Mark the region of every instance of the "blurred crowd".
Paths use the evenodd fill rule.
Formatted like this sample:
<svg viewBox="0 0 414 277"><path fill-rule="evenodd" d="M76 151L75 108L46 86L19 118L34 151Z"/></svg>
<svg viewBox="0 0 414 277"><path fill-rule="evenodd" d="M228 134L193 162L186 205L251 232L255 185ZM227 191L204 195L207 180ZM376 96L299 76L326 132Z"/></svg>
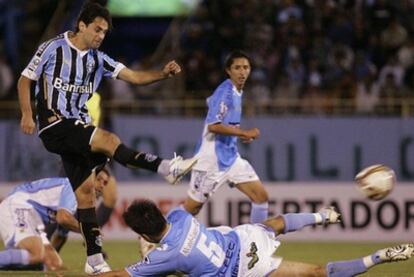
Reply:
<svg viewBox="0 0 414 277"><path fill-rule="evenodd" d="M299 98L302 112L321 113L333 112L334 107L344 105L350 112L365 113L401 113L401 99L413 97L414 91L414 0L391 1L381 0L352 1L314 0L205 0L186 25L181 41L182 59L186 68L191 73L186 76L186 88L190 91L214 89L221 80L223 57L233 48L243 48L251 55L253 62L253 69L246 96L259 103L258 108L266 110L273 109L271 103L286 103L286 109ZM277 105L282 110L284 105Z"/></svg>
<svg viewBox="0 0 414 277"><path fill-rule="evenodd" d="M223 61L227 53L234 49L244 49L252 58L253 66L245 97L252 101L246 101L254 113L296 113L331 114L340 111L353 114L382 114L401 115L407 106L413 108L414 82L414 0L225 0L201 0L199 6L180 26L179 35L175 35L178 48L173 49L174 55L184 68L183 80L179 83L156 84L148 87L137 88L115 81L107 82L103 89L104 97L129 103L134 100L149 100L154 101L149 108L152 112L160 112L166 100L203 101L224 78ZM22 15L8 1L0 0L0 8L6 5L8 9L0 9L0 53L6 51L9 55L0 55L0 99L13 95L4 92L10 91L22 63L17 61L13 48L3 42L24 39L10 35L11 24ZM155 65L149 56L132 61L127 56L114 57L133 67L146 69ZM33 28L45 25L32 19L24 28L30 29L26 33L33 34ZM12 3L23 3L30 8L40 7L32 1L16 0ZM38 0L49 4L51 10L56 8L56 1ZM22 59L26 61L32 52L32 48ZM119 22L114 32L124 29ZM181 93L171 93L171 89L184 91ZM39 9L39 13L48 13L43 9Z"/></svg>

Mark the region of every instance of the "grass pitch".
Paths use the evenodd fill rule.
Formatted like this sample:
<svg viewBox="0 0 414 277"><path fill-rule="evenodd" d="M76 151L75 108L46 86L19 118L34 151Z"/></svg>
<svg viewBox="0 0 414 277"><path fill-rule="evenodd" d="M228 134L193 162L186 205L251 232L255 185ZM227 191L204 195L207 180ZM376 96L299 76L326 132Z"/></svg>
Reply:
<svg viewBox="0 0 414 277"><path fill-rule="evenodd" d="M310 263L325 264L329 261L353 259L367 255L379 249L397 244L397 243L328 243L283 242L283 241L277 253L287 260L306 262ZM85 250L80 241L69 241L62 250L61 255L68 270L56 273L47 273L24 271L0 271L0 276L44 276L50 277L57 276L61 277L86 276L83 272L85 257ZM138 242L126 241L105 241L104 249L108 254L109 258L108 262L113 269L118 269L135 262L140 258L138 255ZM414 258L409 261L379 265L372 269L367 273L359 276L369 277L414 277Z"/></svg>

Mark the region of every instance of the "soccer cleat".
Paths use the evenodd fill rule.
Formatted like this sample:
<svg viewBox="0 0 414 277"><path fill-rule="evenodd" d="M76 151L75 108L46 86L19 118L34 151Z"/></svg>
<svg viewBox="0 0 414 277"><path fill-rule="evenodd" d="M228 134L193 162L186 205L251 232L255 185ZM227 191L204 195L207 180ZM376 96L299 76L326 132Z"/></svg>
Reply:
<svg viewBox="0 0 414 277"><path fill-rule="evenodd" d="M386 262L395 262L408 260L410 257L414 256L414 244L402 244L396 246L390 247L383 249L377 251L374 255L380 258L381 261Z"/></svg>
<svg viewBox="0 0 414 277"><path fill-rule="evenodd" d="M91 266L88 262L86 262L84 271L85 271L86 274L91 275L98 275L98 274L111 271L111 269L109 265L104 261L104 262L99 264L95 266Z"/></svg>
<svg viewBox="0 0 414 277"><path fill-rule="evenodd" d="M326 225L328 224L339 223L341 220L341 215L336 211L334 207L330 207L326 208L323 208L317 212L322 215L322 221L321 223Z"/></svg>
<svg viewBox="0 0 414 277"><path fill-rule="evenodd" d="M165 176L165 178L169 183L174 185L178 183L182 178L184 176L192 169L197 162L198 159L194 157L189 159L185 159L185 160L180 156L176 156L175 152L174 154L175 157L170 161L170 171L169 175Z"/></svg>

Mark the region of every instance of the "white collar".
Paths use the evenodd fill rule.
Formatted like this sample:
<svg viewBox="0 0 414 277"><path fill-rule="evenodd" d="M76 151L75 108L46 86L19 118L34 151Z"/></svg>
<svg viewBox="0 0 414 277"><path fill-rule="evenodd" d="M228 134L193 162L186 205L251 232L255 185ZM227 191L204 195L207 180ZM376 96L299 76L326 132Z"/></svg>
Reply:
<svg viewBox="0 0 414 277"><path fill-rule="evenodd" d="M231 85L232 83L232 87L233 93L234 91L237 95L241 96L243 94L243 90L240 90L240 92L232 82L230 79Z"/></svg>
<svg viewBox="0 0 414 277"><path fill-rule="evenodd" d="M67 31L64 33L64 37L69 46L77 51L81 57L82 57L87 54L89 50L81 50L76 47L70 40L69 37L69 32L71 31Z"/></svg>

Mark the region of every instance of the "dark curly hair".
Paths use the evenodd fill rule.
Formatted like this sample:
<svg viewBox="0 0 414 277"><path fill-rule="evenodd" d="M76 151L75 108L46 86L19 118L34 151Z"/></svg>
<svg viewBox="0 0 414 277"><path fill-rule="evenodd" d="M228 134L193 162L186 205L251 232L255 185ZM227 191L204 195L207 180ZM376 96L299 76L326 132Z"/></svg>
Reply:
<svg viewBox="0 0 414 277"><path fill-rule="evenodd" d="M154 202L148 199L143 199L141 200L135 200L127 209L123 214L123 218L125 222L132 230L141 235L146 235L153 238L156 238L161 235L167 224L167 222L165 218Z"/></svg>
<svg viewBox="0 0 414 277"><path fill-rule="evenodd" d="M231 52L230 52L225 59L225 64L224 62L225 68L225 69L229 69L233 63L235 59L239 58L243 58L247 59L250 65L251 65L251 60L248 54L241 50L235 50Z"/></svg>
<svg viewBox="0 0 414 277"><path fill-rule="evenodd" d="M75 30L76 33L79 32L79 24L81 21L88 25L94 21L97 17L102 17L108 23L108 27L109 31L112 30L112 19L108 10L104 7L97 3L90 1L83 6L81 11L77 19Z"/></svg>

